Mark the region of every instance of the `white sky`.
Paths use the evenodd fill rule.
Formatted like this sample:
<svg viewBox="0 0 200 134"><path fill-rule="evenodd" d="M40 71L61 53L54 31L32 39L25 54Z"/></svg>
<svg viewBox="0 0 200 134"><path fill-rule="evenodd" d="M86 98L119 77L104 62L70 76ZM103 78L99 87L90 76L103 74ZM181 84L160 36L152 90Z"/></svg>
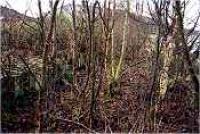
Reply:
<svg viewBox="0 0 200 134"><path fill-rule="evenodd" d="M34 16L34 17L38 16L38 12L37 1L39 0L0 0L0 5L4 5L2 6L8 5L6 6L14 9L21 13L25 13L26 9L27 10L29 11L26 13L28 16ZM187 20L190 20L196 18L197 15L200 10L200 0L187 0L190 1L186 10L186 25L188 28L190 21ZM47 12L49 9L49 0L41 0L42 4L42 8L44 12ZM68 4L72 2L72 0L64 0L65 4ZM130 0L134 2L137 1L143 1L141 0ZM77 3L81 1L82 0L76 0ZM151 1L149 0L143 0L146 2ZM61 4L63 0L61 0L60 4L61 6ZM200 20L198 24L200 25ZM95 0L91 0L89 1L93 1ZM116 0L119 1L121 0ZM99 0L101 1L103 0Z"/></svg>

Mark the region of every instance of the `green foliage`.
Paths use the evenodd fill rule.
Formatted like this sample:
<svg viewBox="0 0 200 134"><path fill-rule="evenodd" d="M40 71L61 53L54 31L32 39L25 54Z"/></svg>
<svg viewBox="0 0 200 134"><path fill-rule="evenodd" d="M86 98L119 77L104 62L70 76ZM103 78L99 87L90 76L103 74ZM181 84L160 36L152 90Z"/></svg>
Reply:
<svg viewBox="0 0 200 134"><path fill-rule="evenodd" d="M16 121L17 117L11 113L3 112L2 113L1 118L3 123L4 122L12 122Z"/></svg>
<svg viewBox="0 0 200 134"><path fill-rule="evenodd" d="M16 88L14 92L15 97L14 98L16 107L17 106L21 106L19 107L24 106L25 102L25 97L26 97L23 89L21 89L17 87Z"/></svg>
<svg viewBox="0 0 200 134"><path fill-rule="evenodd" d="M63 12L60 12L57 16L57 26L56 24L57 33L56 33L58 37L59 38L60 38L64 35L66 34L66 30L71 28L72 22L70 18L70 16L69 16Z"/></svg>
<svg viewBox="0 0 200 134"><path fill-rule="evenodd" d="M14 93L15 97L15 99L19 98L24 96L24 91L21 89L20 89L17 87Z"/></svg>
<svg viewBox="0 0 200 134"><path fill-rule="evenodd" d="M58 13L57 16L57 21L60 23L62 23L66 26L70 26L72 23L72 21L69 15L68 15L62 11L63 12Z"/></svg>
<svg viewBox="0 0 200 134"><path fill-rule="evenodd" d="M68 82L72 83L73 81L73 72L71 67L70 67L66 70L65 74L65 78Z"/></svg>

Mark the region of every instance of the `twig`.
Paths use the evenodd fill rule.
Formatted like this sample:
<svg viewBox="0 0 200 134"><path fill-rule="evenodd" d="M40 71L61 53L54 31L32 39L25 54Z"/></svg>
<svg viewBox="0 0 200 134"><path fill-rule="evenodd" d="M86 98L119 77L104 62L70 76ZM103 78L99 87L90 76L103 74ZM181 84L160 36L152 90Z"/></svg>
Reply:
<svg viewBox="0 0 200 134"><path fill-rule="evenodd" d="M80 126L93 133L97 133L95 131L89 128L83 124L75 121L70 120L65 118L65 119L58 117L53 116L55 115L49 115L52 116L54 119L63 121L75 124L76 125Z"/></svg>

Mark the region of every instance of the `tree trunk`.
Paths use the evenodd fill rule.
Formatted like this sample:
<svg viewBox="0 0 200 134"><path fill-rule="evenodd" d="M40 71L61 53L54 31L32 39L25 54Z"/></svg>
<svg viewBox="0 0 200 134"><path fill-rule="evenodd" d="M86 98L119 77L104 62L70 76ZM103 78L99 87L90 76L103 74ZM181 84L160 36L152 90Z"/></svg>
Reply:
<svg viewBox="0 0 200 134"><path fill-rule="evenodd" d="M177 16L177 25L178 29L177 27L178 34L180 37L180 41L181 41L183 46L184 60L186 61L187 67L188 70L192 79L192 81L194 86L194 90L196 93L195 98L196 102L200 103L199 102L199 83L198 78L195 74L195 73L192 62L189 52L189 49L185 38L184 31L183 21L183 17L181 9L181 4L180 0L177 0L175 4L175 8Z"/></svg>
<svg viewBox="0 0 200 134"><path fill-rule="evenodd" d="M129 29L128 31L129 25L129 20L130 6L130 2L131 1L127 0L126 3L127 8L126 11L125 21L123 33L122 46L120 58L118 65L116 69L115 78L113 79L118 79L120 72L121 72L122 64L124 58L127 45L127 37L128 33Z"/></svg>

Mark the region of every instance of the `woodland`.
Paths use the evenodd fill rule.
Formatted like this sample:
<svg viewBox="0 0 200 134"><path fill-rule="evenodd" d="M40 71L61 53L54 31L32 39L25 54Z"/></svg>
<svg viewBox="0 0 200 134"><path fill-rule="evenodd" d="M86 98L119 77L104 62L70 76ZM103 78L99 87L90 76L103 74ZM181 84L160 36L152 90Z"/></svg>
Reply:
<svg viewBox="0 0 200 134"><path fill-rule="evenodd" d="M37 0L37 9L40 15L36 18L29 17L24 14L19 14L15 11L6 7L1 7L1 16L6 15L1 20L1 70L0 74L1 78L1 132L22 133L32 132L37 133L47 132L56 133L161 133L199 133L199 125L200 121L199 112L200 55L200 10L194 19L190 19L191 28L188 28L185 24L185 16L190 0L95 0L83 0L79 3L75 0L71 0L70 5L65 5L63 0L49 0L50 12L43 12L43 6L41 0Z"/></svg>

